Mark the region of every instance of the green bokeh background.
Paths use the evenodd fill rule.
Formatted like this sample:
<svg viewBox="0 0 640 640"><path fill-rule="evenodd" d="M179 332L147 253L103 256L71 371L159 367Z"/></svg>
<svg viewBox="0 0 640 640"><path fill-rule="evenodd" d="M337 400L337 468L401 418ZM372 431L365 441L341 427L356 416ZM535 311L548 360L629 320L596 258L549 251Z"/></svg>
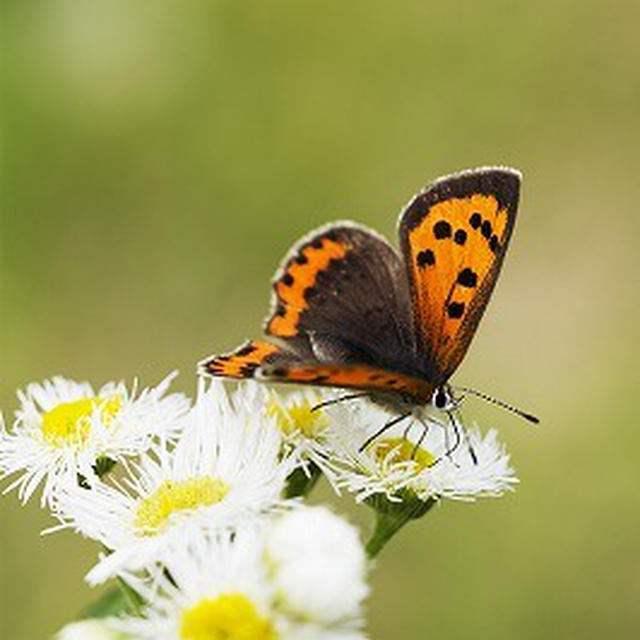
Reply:
<svg viewBox="0 0 640 640"><path fill-rule="evenodd" d="M8 418L16 407L15 388L57 373L94 382L137 376L153 384L175 367L183 372L178 387L194 391L194 363L205 354L225 349L258 332L267 306L269 277L288 246L307 230L336 218L354 218L394 238L396 215L411 194L442 173L484 164L511 164L526 172L521 213L503 274L471 349L456 378L540 413L544 421L537 430L500 411L470 401L466 413L486 427L499 426L522 482L515 494L471 505L447 503L404 531L379 558L368 608L369 631L374 639L640 638L640 520L638 496L638 283L640 96L639 4L634 1L443 2L377 1L213 1L62 0L28 2L3 2L2 390L1 405ZM14 640L46 638L96 596L81 581L97 555L95 547L67 532L42 538L38 532L52 522L35 502L21 508L12 494L0 501L2 548L2 636Z"/></svg>

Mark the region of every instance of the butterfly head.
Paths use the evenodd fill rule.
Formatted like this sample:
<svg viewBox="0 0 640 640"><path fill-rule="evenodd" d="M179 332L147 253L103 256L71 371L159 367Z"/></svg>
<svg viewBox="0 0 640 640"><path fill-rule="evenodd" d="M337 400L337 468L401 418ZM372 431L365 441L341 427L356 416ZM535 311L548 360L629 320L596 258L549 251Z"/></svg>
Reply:
<svg viewBox="0 0 640 640"><path fill-rule="evenodd" d="M451 412L459 407L461 400L453 396L451 387L448 385L440 385L434 390L429 403L432 406L439 411L446 412Z"/></svg>

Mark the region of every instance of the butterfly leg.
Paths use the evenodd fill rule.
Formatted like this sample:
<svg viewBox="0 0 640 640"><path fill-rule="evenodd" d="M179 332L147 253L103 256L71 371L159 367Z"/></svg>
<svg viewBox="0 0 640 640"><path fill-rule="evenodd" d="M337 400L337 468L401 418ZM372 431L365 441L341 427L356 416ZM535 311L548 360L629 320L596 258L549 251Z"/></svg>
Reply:
<svg viewBox="0 0 640 640"><path fill-rule="evenodd" d="M420 422L423 428L422 432L419 438L415 444L412 451L411 458L413 460L421 446L428 433L429 429L429 424L420 419Z"/></svg>
<svg viewBox="0 0 640 640"><path fill-rule="evenodd" d="M459 445L461 440L459 432L454 424L454 432L456 435L456 440L452 447L450 446L449 435L449 431L446 425L442 422L432 417L428 418L426 424L424 419L419 417L419 420L423 426L424 430L418 443L414 451L414 455L418 448L422 443L428 432L431 423L435 424L443 430L444 434L444 440L445 450L444 454L434 460L434 462L429 466L434 466L447 456L454 465L459 466L451 458L451 454L456 450Z"/></svg>
<svg viewBox="0 0 640 640"><path fill-rule="evenodd" d="M444 456L449 457L451 453L458 446L458 442L453 447L450 447L449 431L445 425L441 425L444 431L444 438L445 452ZM453 430L457 437L458 433L456 429ZM439 422L438 420L438 424L442 424Z"/></svg>
<svg viewBox="0 0 640 640"><path fill-rule="evenodd" d="M452 446L449 448L448 439L448 435L445 444L446 447L445 454L446 457L450 457L452 453L454 453L460 445L462 439L459 427L457 421L451 412L446 412L455 435L455 440Z"/></svg>
<svg viewBox="0 0 640 640"><path fill-rule="evenodd" d="M403 434L403 439L407 441L409 441L409 435L414 423L412 422L414 421L410 421L406 428L404 429Z"/></svg>
<svg viewBox="0 0 640 640"><path fill-rule="evenodd" d="M448 427L442 422L432 417L427 418L428 422L436 425L444 431L444 440L445 450L443 454L434 460L434 462L429 466L434 466L446 457L456 466L460 466L451 458L451 455L460 445L462 439L457 424L447 412L456 437L453 445L450 444ZM418 445L419 447L426 435L430 424L426 425L423 418L418 418L425 429Z"/></svg>
<svg viewBox="0 0 640 640"><path fill-rule="evenodd" d="M468 432L462 420L457 421L454 412L446 412L457 436L457 442L455 447L459 446L461 440L458 426L462 432L470 456L474 465L478 465L478 459L470 440Z"/></svg>
<svg viewBox="0 0 640 640"><path fill-rule="evenodd" d="M363 393L351 394L342 396L324 401L317 404L312 407L310 411L314 412L320 409L349 400L368 397L370 393L364 392Z"/></svg>
<svg viewBox="0 0 640 640"><path fill-rule="evenodd" d="M358 451L361 452L365 450L369 445L386 431L395 425L412 415L411 411L404 413L399 415L386 422L382 427L371 436L360 446Z"/></svg>

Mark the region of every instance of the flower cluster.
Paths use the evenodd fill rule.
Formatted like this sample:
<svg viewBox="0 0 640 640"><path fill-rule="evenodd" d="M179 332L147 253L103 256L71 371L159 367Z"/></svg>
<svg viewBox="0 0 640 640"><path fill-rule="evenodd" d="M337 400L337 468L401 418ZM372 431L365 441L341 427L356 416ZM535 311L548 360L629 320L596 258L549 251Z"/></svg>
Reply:
<svg viewBox="0 0 640 640"><path fill-rule="evenodd" d="M129 391L123 382L106 384L95 393L91 385L57 377L40 384L34 382L18 393L20 404L12 432L7 432L2 424L0 435L0 468L4 475L19 474L9 489L17 487L21 499L26 502L39 485L43 482L42 503L52 506L58 488L75 484L78 476L82 477L84 483L93 484L97 479L100 468L147 451L157 438L172 440L181 429L181 421L190 406L189 400L182 394L166 394L175 373L169 376L156 387L137 392L136 387Z"/></svg>
<svg viewBox="0 0 640 640"><path fill-rule="evenodd" d="M306 391L282 395L255 382L241 383L232 391L221 382L201 382L195 402L169 390L171 375L157 386L139 391L112 382L95 391L89 384L56 378L18 392L19 406L11 429L0 424L0 476L13 478L6 490L16 489L25 502L41 487L42 502L58 522L47 530L71 529L100 544L100 558L86 576L90 586L116 579L118 585L92 607L91 618L70 624L59 633L61 639L249 640L355 640L365 638L363 616L369 561L404 524L420 517L442 498L469 500L482 496L499 496L517 481L494 431L484 436L454 420L446 423L418 410L374 438L384 424L394 421L393 413L368 401L330 404L331 395ZM376 524L365 549L357 529L326 507L305 507L303 500L323 476L338 493L347 492L375 509Z"/></svg>

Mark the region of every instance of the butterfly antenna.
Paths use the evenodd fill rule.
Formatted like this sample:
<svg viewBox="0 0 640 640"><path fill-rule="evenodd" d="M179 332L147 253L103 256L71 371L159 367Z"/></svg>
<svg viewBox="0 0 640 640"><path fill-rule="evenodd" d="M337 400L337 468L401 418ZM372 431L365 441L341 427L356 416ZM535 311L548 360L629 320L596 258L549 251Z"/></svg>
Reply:
<svg viewBox="0 0 640 640"><path fill-rule="evenodd" d="M537 424L540 422L539 418L533 415L515 407L507 403L482 392L466 387L455 387L456 390L466 394L470 394L480 398L492 404L499 406L504 409L517 415L532 423Z"/></svg>

